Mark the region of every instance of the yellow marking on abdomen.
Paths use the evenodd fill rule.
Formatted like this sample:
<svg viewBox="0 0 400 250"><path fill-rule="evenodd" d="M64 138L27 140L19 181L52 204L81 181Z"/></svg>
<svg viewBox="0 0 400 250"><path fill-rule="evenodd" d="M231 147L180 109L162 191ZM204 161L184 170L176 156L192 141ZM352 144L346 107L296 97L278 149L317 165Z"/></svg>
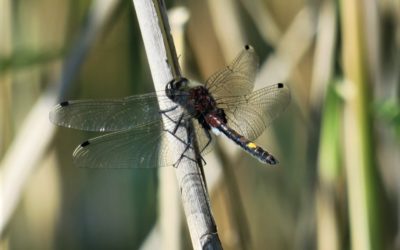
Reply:
<svg viewBox="0 0 400 250"><path fill-rule="evenodd" d="M257 145L255 143L251 142L250 142L246 145L250 148L253 149L257 148Z"/></svg>

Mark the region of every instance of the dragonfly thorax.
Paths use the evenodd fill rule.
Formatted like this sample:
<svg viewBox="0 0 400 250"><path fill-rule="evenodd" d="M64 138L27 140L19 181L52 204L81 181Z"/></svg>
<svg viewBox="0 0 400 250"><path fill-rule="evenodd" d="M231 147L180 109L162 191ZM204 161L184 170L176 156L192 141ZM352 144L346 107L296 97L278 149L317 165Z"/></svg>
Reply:
<svg viewBox="0 0 400 250"><path fill-rule="evenodd" d="M177 80L173 80L168 83L166 87L166 94L171 100L180 105L189 113L191 117L196 118L199 122L205 129L210 130L211 128L207 121L206 116L212 116L218 118L221 122L226 123L227 121L225 113L223 109L217 107L217 103L206 87L200 84L192 83L185 78L182 78Z"/></svg>
<svg viewBox="0 0 400 250"><path fill-rule="evenodd" d="M217 103L206 87L202 86L198 86L191 90L191 98L193 101L192 107L190 107L189 111L193 112L192 114L199 122L205 129L210 130L213 126L209 124L206 117L214 117L220 121L226 124L227 120L226 115L223 109L217 107Z"/></svg>

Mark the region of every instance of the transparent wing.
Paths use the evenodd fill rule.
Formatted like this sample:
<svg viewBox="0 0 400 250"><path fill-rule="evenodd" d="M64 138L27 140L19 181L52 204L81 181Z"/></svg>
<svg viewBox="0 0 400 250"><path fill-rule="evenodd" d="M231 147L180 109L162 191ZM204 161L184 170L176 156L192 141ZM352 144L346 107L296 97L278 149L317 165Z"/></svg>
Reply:
<svg viewBox="0 0 400 250"><path fill-rule="evenodd" d="M162 122L154 122L154 123L132 129L125 130L111 133L88 140L76 148L73 154L74 162L78 167L91 168L154 168L154 167L170 165L168 158L168 149L163 142L166 134L162 129Z"/></svg>
<svg viewBox="0 0 400 250"><path fill-rule="evenodd" d="M251 46L246 45L240 54L236 57L232 63L222 70L217 72L213 75L207 80L205 85L210 92L215 98L227 96L237 96L249 94L253 91L255 78L258 65L258 58L254 50Z"/></svg>
<svg viewBox="0 0 400 250"><path fill-rule="evenodd" d="M172 150L168 146L167 139L175 140L176 143L188 143L185 137L179 139L164 130L163 122L157 121L148 124L130 129L114 132L88 140L84 142L76 148L73 154L74 162L78 167L89 168L150 168L162 166L170 166L177 162L177 161L183 153L176 152L176 149ZM176 122L166 121L166 127L171 130L176 127ZM182 119L190 119L187 115Z"/></svg>
<svg viewBox="0 0 400 250"><path fill-rule="evenodd" d="M278 83L253 92L244 96L228 97L220 98L216 100L219 108L223 108L226 114L228 122L227 123L230 127L250 140L255 140L272 122L279 114L283 112L290 102L290 92L288 87L282 83Z"/></svg>
<svg viewBox="0 0 400 250"><path fill-rule="evenodd" d="M121 99L113 100L85 100L69 101L61 103L54 107L50 114L50 121L57 125L65 127L88 131L114 131L132 128L138 126L160 120L161 116L159 112L159 108L156 93L150 93L148 94L132 96ZM169 99L165 96L161 97L158 97L165 101Z"/></svg>

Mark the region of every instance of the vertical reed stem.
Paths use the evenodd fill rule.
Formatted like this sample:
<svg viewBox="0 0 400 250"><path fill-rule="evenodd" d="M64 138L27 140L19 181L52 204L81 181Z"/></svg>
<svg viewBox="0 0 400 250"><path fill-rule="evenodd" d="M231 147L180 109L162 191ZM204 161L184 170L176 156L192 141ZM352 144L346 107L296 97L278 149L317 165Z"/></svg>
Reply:
<svg viewBox="0 0 400 250"><path fill-rule="evenodd" d="M164 2L161 0L133 0L149 63L153 80L156 90L164 90L166 83L175 77L180 77L180 70L174 45L171 36ZM184 158L175 170L181 192L184 209L194 249L222 249L211 212L208 195L198 165L192 161ZM175 152L183 152L184 145L179 144L172 140L168 140L169 146L173 148ZM185 153L192 159L197 159L194 150L188 150L191 152ZM186 138L186 131L180 128L177 135ZM160 108L165 110L168 108L165 103L160 103ZM182 110L178 109L174 111L179 115Z"/></svg>
<svg viewBox="0 0 400 250"><path fill-rule="evenodd" d="M356 0L352 1L340 1L342 33L342 42L344 65L344 70L348 93L347 93L345 105L345 129L344 133L345 147L345 160L347 176L347 181L351 235L351 249L356 250L382 249L380 242L380 230L378 224L377 208L378 204L376 193L378 185L378 176L376 172L374 161L370 107L370 90L371 84L368 74L366 48L366 27L363 26L363 20L365 11L363 0Z"/></svg>

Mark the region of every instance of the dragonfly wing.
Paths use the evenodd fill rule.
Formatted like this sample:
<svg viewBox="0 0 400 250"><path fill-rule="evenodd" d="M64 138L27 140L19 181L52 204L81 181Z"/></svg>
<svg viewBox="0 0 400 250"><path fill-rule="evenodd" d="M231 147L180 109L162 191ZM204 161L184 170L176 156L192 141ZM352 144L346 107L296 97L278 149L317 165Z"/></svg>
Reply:
<svg viewBox="0 0 400 250"><path fill-rule="evenodd" d="M166 133L162 129L162 122L156 122L148 125L131 129L114 132L88 140L76 148L73 154L74 163L79 167L90 168L151 168L168 165L168 149L163 142Z"/></svg>
<svg viewBox="0 0 400 250"><path fill-rule="evenodd" d="M217 100L218 107L223 108L226 114L229 126L250 140L254 140L261 135L261 134L273 121L276 117L286 109L290 101L290 91L288 87L282 83L278 83L258 90L250 94L244 96L228 97Z"/></svg>
<svg viewBox="0 0 400 250"><path fill-rule="evenodd" d="M223 97L228 96L237 96L249 94L253 91L257 68L258 68L258 58L254 50L250 45L246 45L239 55L225 68L217 72L208 79L205 84L207 88L213 96L215 98Z"/></svg>
<svg viewBox="0 0 400 250"><path fill-rule="evenodd" d="M158 102L156 93L152 93L143 95L131 96L126 98L114 100L80 100L63 102L54 107L50 114L50 119L54 124L65 127L88 131L114 131L127 129L146 124L159 120L161 117L159 110ZM160 98L167 99L167 97L158 97Z"/></svg>

